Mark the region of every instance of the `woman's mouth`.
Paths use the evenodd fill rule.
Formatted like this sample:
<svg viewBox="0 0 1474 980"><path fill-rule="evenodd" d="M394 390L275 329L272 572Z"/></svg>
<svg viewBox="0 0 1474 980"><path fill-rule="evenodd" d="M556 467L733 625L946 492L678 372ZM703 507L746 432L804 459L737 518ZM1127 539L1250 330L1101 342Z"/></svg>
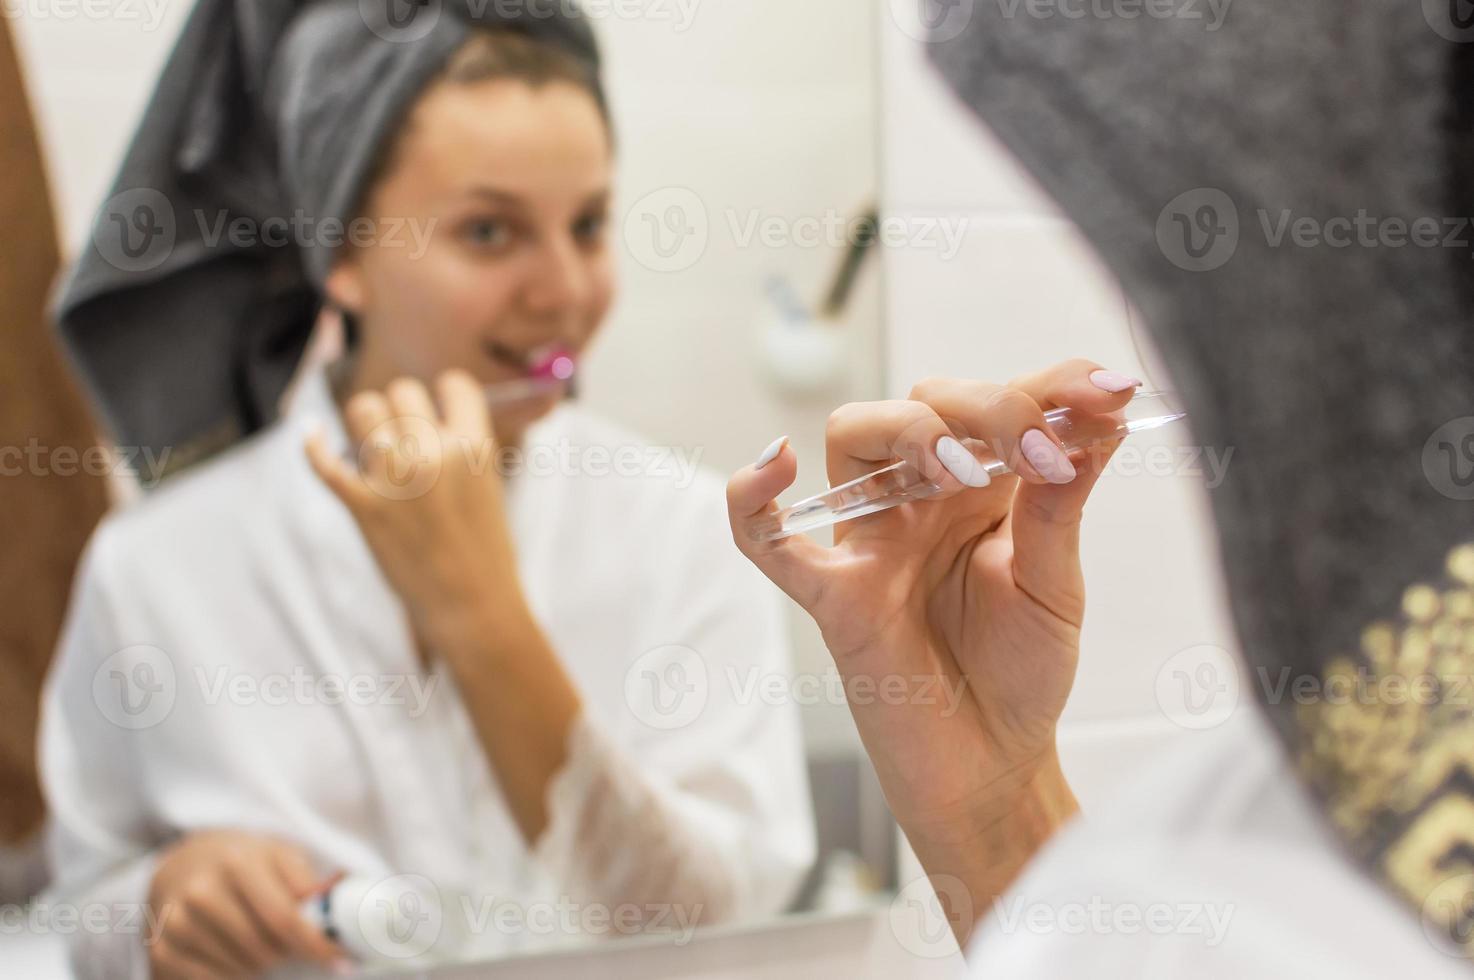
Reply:
<svg viewBox="0 0 1474 980"><path fill-rule="evenodd" d="M488 340L485 344L486 351L493 360L525 377L542 378L554 380L567 380L574 372L575 356L571 350L556 341L526 350L520 350L499 342Z"/></svg>

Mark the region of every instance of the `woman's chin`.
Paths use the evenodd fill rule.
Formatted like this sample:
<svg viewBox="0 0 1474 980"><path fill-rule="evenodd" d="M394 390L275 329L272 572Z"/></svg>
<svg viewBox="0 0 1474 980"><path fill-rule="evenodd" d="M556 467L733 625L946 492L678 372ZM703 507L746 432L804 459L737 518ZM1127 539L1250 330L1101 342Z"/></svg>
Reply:
<svg viewBox="0 0 1474 980"><path fill-rule="evenodd" d="M563 400L563 392L553 392L538 397L499 406L494 410L493 421L498 442L504 445L519 443L527 429L553 412Z"/></svg>

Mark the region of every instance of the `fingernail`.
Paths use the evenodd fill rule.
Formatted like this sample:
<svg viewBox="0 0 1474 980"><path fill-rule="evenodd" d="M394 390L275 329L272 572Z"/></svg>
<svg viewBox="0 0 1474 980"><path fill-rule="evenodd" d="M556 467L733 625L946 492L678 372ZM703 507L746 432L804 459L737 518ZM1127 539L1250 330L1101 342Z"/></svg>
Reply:
<svg viewBox="0 0 1474 980"><path fill-rule="evenodd" d="M1028 462L1049 482L1057 484L1066 484L1074 480L1077 474L1076 469L1065 454L1041 429L1031 429L1021 439L1021 447Z"/></svg>
<svg viewBox="0 0 1474 980"><path fill-rule="evenodd" d="M788 442L789 436L784 436L777 439L766 448L755 463L755 470L761 470L776 459Z"/></svg>
<svg viewBox="0 0 1474 980"><path fill-rule="evenodd" d="M339 959L332 962L331 969L334 974L340 976L348 976L352 974L354 970L354 966L349 960L343 959Z"/></svg>
<svg viewBox="0 0 1474 980"><path fill-rule="evenodd" d="M1117 393L1143 385L1142 381L1117 372L1105 370L1100 370L1090 374L1090 380L1097 388L1112 393Z"/></svg>
<svg viewBox="0 0 1474 980"><path fill-rule="evenodd" d="M981 488L991 484L991 475L969 450L953 437L947 436L941 438L936 445L936 454L944 466L955 478L968 487Z"/></svg>

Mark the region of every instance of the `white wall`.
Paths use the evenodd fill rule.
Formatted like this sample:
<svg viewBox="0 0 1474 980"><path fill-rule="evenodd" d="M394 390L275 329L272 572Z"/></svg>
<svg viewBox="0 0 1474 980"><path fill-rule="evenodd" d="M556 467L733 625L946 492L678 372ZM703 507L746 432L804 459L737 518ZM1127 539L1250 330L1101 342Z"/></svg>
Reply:
<svg viewBox="0 0 1474 980"><path fill-rule="evenodd" d="M809 398L786 398L769 385L757 343L764 279L775 272L789 277L806 300L817 299L840 257L831 245L770 247L741 238L750 221L778 220L784 228L831 213L850 214L876 195L874 22L854 0L650 0L590 6L605 48L620 151L616 244L621 250L622 297L585 371L584 401L664 445L701 449L703 462L724 474L750 462L775 437L790 433L804 463L798 489L806 494L823 488L822 422L838 402L877 396L881 384L879 267L873 263L842 329L850 360L847 381ZM146 98L191 4L183 0L6 0L4 13L20 12L15 27L49 163L68 252L85 239ZM640 236L642 210L664 217L673 201L707 231L680 269L663 271ZM810 743L820 749L853 744L852 724L843 705L822 705L806 712ZM791 615L799 671L823 672L830 663L808 618Z"/></svg>
<svg viewBox="0 0 1474 980"><path fill-rule="evenodd" d="M882 70L883 202L889 212L914 216L964 216L969 224L964 247L951 260L933 250L899 250L887 254L888 385L892 397L904 397L911 383L934 372L1002 381L1071 357L1084 357L1147 380L1148 387L1171 388L1171 380L1133 342L1125 296L1071 226L983 127L963 111L931 71L923 50L891 14L908 5L878 0ZM1193 474L1186 432L1179 426L1156 435L1135 435L1123 446L1117 462L1138 459L1146 473L1113 467L1093 492L1082 533L1082 558L1089 596L1079 679L1061 727L1064 763L1086 810L1101 804L1121 777L1139 768L1146 758L1216 717L1193 713L1205 703L1182 703L1182 682L1193 682L1200 658L1218 659L1202 646L1233 653L1235 642L1223 602L1204 486L1208 474ZM1155 445L1159 459L1138 455Z"/></svg>

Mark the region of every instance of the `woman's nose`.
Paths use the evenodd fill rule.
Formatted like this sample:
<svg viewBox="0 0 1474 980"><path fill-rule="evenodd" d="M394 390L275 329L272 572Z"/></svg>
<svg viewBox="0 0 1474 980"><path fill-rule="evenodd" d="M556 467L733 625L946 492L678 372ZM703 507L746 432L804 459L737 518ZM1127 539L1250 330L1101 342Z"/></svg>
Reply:
<svg viewBox="0 0 1474 980"><path fill-rule="evenodd" d="M538 312L554 313L577 309L587 301L591 290L592 272L589 261L574 239L568 235L561 235L546 242L539 251L528 298L530 306Z"/></svg>

